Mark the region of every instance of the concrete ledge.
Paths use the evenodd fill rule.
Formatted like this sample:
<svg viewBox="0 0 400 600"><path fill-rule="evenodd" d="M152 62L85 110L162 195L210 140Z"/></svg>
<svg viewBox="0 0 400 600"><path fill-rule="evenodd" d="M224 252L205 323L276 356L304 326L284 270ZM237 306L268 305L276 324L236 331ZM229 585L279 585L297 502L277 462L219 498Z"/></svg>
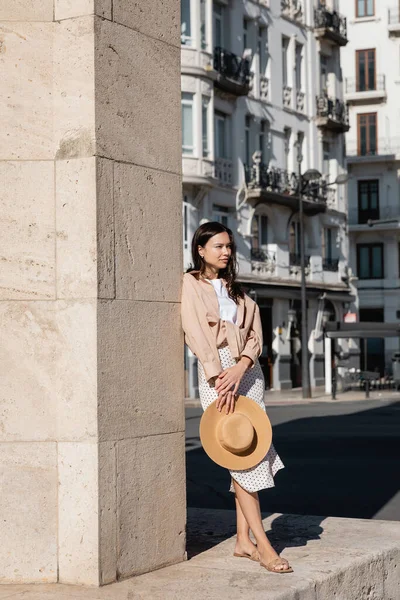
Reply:
<svg viewBox="0 0 400 600"><path fill-rule="evenodd" d="M275 548L291 562L295 572L282 576L268 572L252 561L236 559L232 555L235 540L230 535L234 532L235 516L234 511L188 509L188 530L189 548L195 556L186 562L102 588L89 588L61 585L0 585L0 599L11 598L15 600L219 600L265 600L400 600L400 522L310 516L271 514L264 519L265 529ZM203 547L210 547L206 551L198 553Z"/></svg>

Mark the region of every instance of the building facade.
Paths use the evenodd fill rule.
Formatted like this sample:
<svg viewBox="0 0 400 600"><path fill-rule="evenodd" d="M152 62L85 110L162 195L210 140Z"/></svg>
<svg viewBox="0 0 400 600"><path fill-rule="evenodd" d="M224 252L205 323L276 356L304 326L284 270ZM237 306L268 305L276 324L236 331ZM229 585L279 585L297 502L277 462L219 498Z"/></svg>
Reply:
<svg viewBox="0 0 400 600"><path fill-rule="evenodd" d="M349 103L351 129L347 135L346 148L348 170L351 177L349 184L349 213L350 261L353 271L357 274L361 321L400 322L400 188L399 184L400 168L400 117L398 100L400 89L400 21L399 4L394 1L359 0L342 4L347 17L349 44L341 50L345 87L345 98ZM367 366L372 370L379 369L382 375L391 371L393 353L399 349L398 338L368 340ZM362 365L365 363L362 348Z"/></svg>
<svg viewBox="0 0 400 600"><path fill-rule="evenodd" d="M349 128L347 110L343 98L339 48L347 44L346 22L335 7L307 0L182 0L182 128L184 236L185 269L190 265L190 241L197 226L205 220L216 220L228 225L236 234L241 282L260 307L264 333L264 349L260 359L268 388L285 389L301 386L301 350L299 189L303 193L305 229L310 371L312 385L323 385L325 378L324 348L321 327L324 319L341 320L354 300L349 283L346 186L333 184L338 176L345 173L345 133ZM187 394L196 395L196 373L193 356L187 352ZM311 169L318 170L317 178L307 183L300 175Z"/></svg>

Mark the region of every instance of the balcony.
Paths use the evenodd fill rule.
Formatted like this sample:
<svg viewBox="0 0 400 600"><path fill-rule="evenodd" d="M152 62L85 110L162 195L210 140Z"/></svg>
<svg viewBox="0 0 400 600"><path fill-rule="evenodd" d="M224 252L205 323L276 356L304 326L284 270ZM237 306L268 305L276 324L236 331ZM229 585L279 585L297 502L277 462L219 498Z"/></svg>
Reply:
<svg viewBox="0 0 400 600"><path fill-rule="evenodd" d="M299 253L289 253L289 271L290 275L296 276L300 273L301 269L301 259ZM305 276L309 275L311 271L310 256L305 254Z"/></svg>
<svg viewBox="0 0 400 600"><path fill-rule="evenodd" d="M247 187L247 199L250 204L257 204L260 202L271 203L287 207L294 211L298 210L299 204L299 181L297 175L276 167L272 167L262 163L258 164L254 164L251 166L245 164L245 175ZM323 180L317 180L309 183L306 190L303 195L303 208L306 215L314 215L326 211L327 207L327 203L328 189Z"/></svg>
<svg viewBox="0 0 400 600"><path fill-rule="evenodd" d="M314 32L316 38L320 40L324 40L332 44L336 44L340 46L344 46L348 43L347 34L347 21L345 17L341 15L336 11L329 11L324 7L315 9L314 14L314 23L315 27Z"/></svg>
<svg viewBox="0 0 400 600"><path fill-rule="evenodd" d="M387 162L389 160L393 160L400 156L400 137L393 137L391 138L386 138L370 139L368 146L366 143L358 142L354 140L350 142L346 143L346 155L347 163L383 162Z"/></svg>
<svg viewBox="0 0 400 600"><path fill-rule="evenodd" d="M376 75L375 80L371 85L367 85L367 83L355 77L345 79L345 97L347 102L353 104L368 104L385 101L387 96L386 91L386 82L385 75Z"/></svg>
<svg viewBox="0 0 400 600"><path fill-rule="evenodd" d="M324 271L333 272L338 272L339 268L339 259L327 258L323 258L322 263L323 269Z"/></svg>
<svg viewBox="0 0 400 600"><path fill-rule="evenodd" d="M286 18L298 22L303 23L304 19L304 15L302 3L300 0L281 0L281 15Z"/></svg>
<svg viewBox="0 0 400 600"><path fill-rule="evenodd" d="M389 35L391 35L395 36L400 35L400 12L399 7L395 7L397 8L389 9L388 12L388 27Z"/></svg>
<svg viewBox="0 0 400 600"><path fill-rule="evenodd" d="M317 111L317 117L316 122L318 127L338 133L344 133L350 130L349 121L348 107L346 103L338 99L330 98L327 94L323 93L316 97Z"/></svg>
<svg viewBox="0 0 400 600"><path fill-rule="evenodd" d="M267 250L257 249L251 248L251 268L252 272L261 275L274 275L276 268L276 254Z"/></svg>
<svg viewBox="0 0 400 600"><path fill-rule="evenodd" d="M214 51L214 69L217 73L217 77L215 81L215 86L224 91L236 96L244 96L249 93L251 76L250 69L250 60L236 55L235 54L220 47L216 47Z"/></svg>

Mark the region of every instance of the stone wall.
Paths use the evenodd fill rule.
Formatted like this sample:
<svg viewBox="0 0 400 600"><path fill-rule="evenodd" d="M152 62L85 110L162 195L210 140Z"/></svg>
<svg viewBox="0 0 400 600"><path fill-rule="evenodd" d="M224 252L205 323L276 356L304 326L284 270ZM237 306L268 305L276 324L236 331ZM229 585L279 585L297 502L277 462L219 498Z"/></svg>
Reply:
<svg viewBox="0 0 400 600"><path fill-rule="evenodd" d="M20 0L0 6L1 127L0 131L1 265L0 303L1 355L0 467L2 480L0 538L7 541L0 550L0 582L61 582L99 585L183 560L185 548L185 521L183 345L179 316L180 281L182 268L179 1L79 0Z"/></svg>

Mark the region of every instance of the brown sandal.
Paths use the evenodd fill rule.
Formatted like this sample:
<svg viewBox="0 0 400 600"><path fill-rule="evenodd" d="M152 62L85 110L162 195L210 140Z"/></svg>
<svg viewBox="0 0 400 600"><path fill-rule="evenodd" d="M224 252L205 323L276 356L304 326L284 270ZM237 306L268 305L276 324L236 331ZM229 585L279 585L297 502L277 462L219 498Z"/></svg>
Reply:
<svg viewBox="0 0 400 600"><path fill-rule="evenodd" d="M260 559L259 554L257 550L254 550L251 554L243 553L244 554L238 553L234 553L233 556L236 557L247 558L253 561L258 562L259 562Z"/></svg>
<svg viewBox="0 0 400 600"><path fill-rule="evenodd" d="M289 573L293 572L293 570L286 559L279 557L266 564L260 562L260 565L269 571L275 573ZM287 565L287 569L277 569L275 568L281 565Z"/></svg>

